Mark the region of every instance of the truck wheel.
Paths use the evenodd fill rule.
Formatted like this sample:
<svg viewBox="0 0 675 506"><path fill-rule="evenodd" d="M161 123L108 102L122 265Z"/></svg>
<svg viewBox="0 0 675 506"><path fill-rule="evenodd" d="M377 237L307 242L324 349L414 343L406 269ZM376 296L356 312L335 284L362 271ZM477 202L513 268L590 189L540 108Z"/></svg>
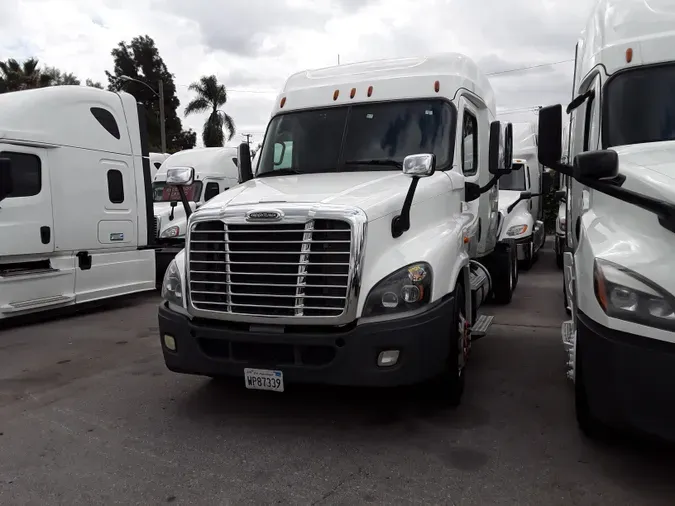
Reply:
<svg viewBox="0 0 675 506"><path fill-rule="evenodd" d="M611 429L594 417L591 406L589 404L584 383L584 377L581 357L578 340L576 346L575 379L574 389L575 391L575 411L578 426L584 435L590 439L601 440L606 440L610 435Z"/></svg>
<svg viewBox="0 0 675 506"><path fill-rule="evenodd" d="M514 278L513 273L513 257L515 253L514 249L508 244L503 243L497 245L491 263L492 268L490 272L492 279L492 290L493 300L499 304L507 304L512 300Z"/></svg>
<svg viewBox="0 0 675 506"><path fill-rule="evenodd" d="M521 268L525 270L529 270L532 266L534 262L534 257L533 253L534 245L532 238L525 246L524 258L521 262Z"/></svg>
<svg viewBox="0 0 675 506"><path fill-rule="evenodd" d="M517 257L517 253L515 245L512 245L511 249L512 251L512 275L513 279L512 286L512 291L515 291L518 282L519 276L519 269Z"/></svg>
<svg viewBox="0 0 675 506"><path fill-rule="evenodd" d="M464 287L458 283L455 292L455 301L453 309L453 317L451 321L449 332L449 354L447 358L445 370L436 378L430 381L427 385L435 400L446 406L455 407L460 404L464 389L465 381L465 368L470 348L469 323L465 316L465 304Z"/></svg>

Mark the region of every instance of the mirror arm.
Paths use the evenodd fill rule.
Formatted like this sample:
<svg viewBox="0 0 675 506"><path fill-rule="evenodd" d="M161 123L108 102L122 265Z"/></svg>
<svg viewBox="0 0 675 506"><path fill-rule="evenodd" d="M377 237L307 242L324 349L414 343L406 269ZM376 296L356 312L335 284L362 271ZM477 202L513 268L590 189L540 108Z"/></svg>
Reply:
<svg viewBox="0 0 675 506"><path fill-rule="evenodd" d="M391 229L392 237L397 238L410 228L410 211L414 195L420 177L413 177L407 193L400 215L395 216L392 220Z"/></svg>
<svg viewBox="0 0 675 506"><path fill-rule="evenodd" d="M560 162L556 162L555 166L551 167L550 168L566 176L573 177L573 166L571 165Z"/></svg>
<svg viewBox="0 0 675 506"><path fill-rule="evenodd" d="M511 214L509 213L514 209L516 205L524 199L523 199L519 197L517 200L507 207L507 214Z"/></svg>
<svg viewBox="0 0 675 506"><path fill-rule="evenodd" d="M185 194L184 187L182 186L178 186L178 189L184 209L186 216L186 220L189 219L190 215L192 214L192 210L187 199Z"/></svg>

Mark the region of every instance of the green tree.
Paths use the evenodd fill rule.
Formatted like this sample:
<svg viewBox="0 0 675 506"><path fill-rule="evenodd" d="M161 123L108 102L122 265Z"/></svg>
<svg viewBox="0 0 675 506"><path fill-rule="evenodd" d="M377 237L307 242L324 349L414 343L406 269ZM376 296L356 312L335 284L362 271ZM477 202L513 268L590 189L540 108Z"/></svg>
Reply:
<svg viewBox="0 0 675 506"><path fill-rule="evenodd" d="M55 67L46 66L42 72L42 73L51 77L51 85L80 85L81 83L79 79L75 75L71 73L66 73Z"/></svg>
<svg viewBox="0 0 675 506"><path fill-rule="evenodd" d="M53 76L43 72L38 68L39 60L35 58L29 58L20 63L16 59L10 58L5 61L0 61L0 93L50 86L52 84Z"/></svg>
<svg viewBox="0 0 675 506"><path fill-rule="evenodd" d="M91 79L86 79L86 83L85 81L86 86L91 87L97 88L99 89L103 89L103 85L99 82L96 82Z"/></svg>
<svg viewBox="0 0 675 506"><path fill-rule="evenodd" d="M184 112L186 116L197 113L209 112L203 127L202 138L205 147L222 147L224 143L224 133L223 128L227 129L228 133L228 141L231 140L235 133L235 126L232 117L220 109L227 103L227 91L225 85L219 83L215 75L203 76L197 82L193 82L189 87L190 91L196 92L197 96L187 106Z"/></svg>
<svg viewBox="0 0 675 506"><path fill-rule="evenodd" d="M113 72L105 71L109 82L108 89L112 91L127 91L143 104L146 110L149 139L151 151L161 151L161 141L158 90L158 80L163 82L165 116L165 126L167 142L167 151L171 153L183 149L187 149L186 145L192 138L189 133L183 131L181 121L176 112L180 104L177 97L173 74L169 72L152 38L146 35L133 38L129 44L122 40L111 52L114 63ZM140 81L148 85L121 79L122 75Z"/></svg>

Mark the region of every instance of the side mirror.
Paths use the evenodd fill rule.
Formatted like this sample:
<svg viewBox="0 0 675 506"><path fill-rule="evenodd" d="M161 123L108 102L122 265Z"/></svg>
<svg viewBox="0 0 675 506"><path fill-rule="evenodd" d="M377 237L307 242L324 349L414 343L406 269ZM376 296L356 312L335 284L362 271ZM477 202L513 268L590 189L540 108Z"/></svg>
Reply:
<svg viewBox="0 0 675 506"><path fill-rule="evenodd" d="M617 151L609 150L594 151L581 153L574 158L573 169L573 177L578 180L583 179L592 179L599 180L616 178L619 174L619 161Z"/></svg>
<svg viewBox="0 0 675 506"><path fill-rule="evenodd" d="M527 200L531 198L532 196L532 192L528 191L525 191L520 193L519 200Z"/></svg>
<svg viewBox="0 0 675 506"><path fill-rule="evenodd" d="M501 169L505 171L511 172L513 164L513 128L512 123L507 123L505 128L503 157Z"/></svg>
<svg viewBox="0 0 675 506"><path fill-rule="evenodd" d="M434 174L436 163L435 154L415 154L413 155L409 155L404 158L402 168L403 173L411 177L428 177Z"/></svg>
<svg viewBox="0 0 675 506"><path fill-rule="evenodd" d="M175 168L171 168L167 170L166 184L174 186L190 186L194 181L194 169L191 167L177 167Z"/></svg>
<svg viewBox="0 0 675 506"><path fill-rule="evenodd" d="M500 121L496 120L490 124L489 153L489 172L494 175L501 175L510 173L512 169L513 139L513 128L511 123L507 123L502 134L503 127Z"/></svg>
<svg viewBox="0 0 675 506"><path fill-rule="evenodd" d="M566 201L566 190L559 190L555 192L554 197L555 202L562 202Z"/></svg>
<svg viewBox="0 0 675 506"><path fill-rule="evenodd" d="M550 193L553 187L555 180L555 175L551 171L545 170L542 173L542 192L541 190L542 195L546 195Z"/></svg>
<svg viewBox="0 0 675 506"><path fill-rule="evenodd" d="M561 160L562 156L562 149L561 145L562 135L562 107L559 103L555 105L544 107L539 110L538 131L538 156L540 163L546 167L554 169Z"/></svg>
<svg viewBox="0 0 675 506"><path fill-rule="evenodd" d="M250 147L248 143L244 142L239 145L238 150L238 154L237 158L239 162L238 164L239 174L239 182L243 183L252 179L253 179L250 151Z"/></svg>
<svg viewBox="0 0 675 506"><path fill-rule="evenodd" d="M11 160L4 158L0 158L0 201L4 200L8 196L13 193L13 178L11 166Z"/></svg>

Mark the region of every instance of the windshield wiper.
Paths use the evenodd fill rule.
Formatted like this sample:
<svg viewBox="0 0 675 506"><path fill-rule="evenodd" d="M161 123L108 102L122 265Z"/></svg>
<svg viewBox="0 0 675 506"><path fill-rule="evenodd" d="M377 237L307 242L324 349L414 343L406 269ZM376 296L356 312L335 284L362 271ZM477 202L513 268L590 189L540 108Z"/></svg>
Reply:
<svg viewBox="0 0 675 506"><path fill-rule="evenodd" d="M272 176L293 175L302 174L302 172L295 169L289 168L285 168L283 169L268 171L259 174L255 177L258 178Z"/></svg>
<svg viewBox="0 0 675 506"><path fill-rule="evenodd" d="M402 163L396 160L392 159L364 159L362 160L354 160L344 161L345 165L362 165L385 166L391 166L396 167L400 169L402 168Z"/></svg>

